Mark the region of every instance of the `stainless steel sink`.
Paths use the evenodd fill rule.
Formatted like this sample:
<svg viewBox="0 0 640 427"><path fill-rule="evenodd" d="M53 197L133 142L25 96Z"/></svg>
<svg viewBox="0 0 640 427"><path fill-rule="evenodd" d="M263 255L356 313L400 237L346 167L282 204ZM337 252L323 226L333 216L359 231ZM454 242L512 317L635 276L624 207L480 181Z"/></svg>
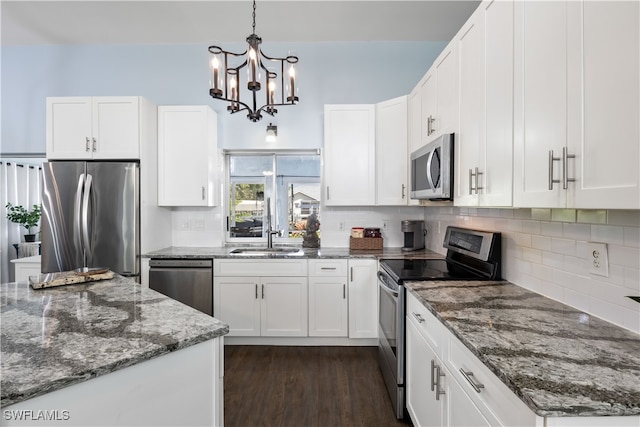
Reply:
<svg viewBox="0 0 640 427"><path fill-rule="evenodd" d="M298 256L303 254L303 251L299 248L287 248L280 247L276 248L242 248L234 249L230 251L231 254L240 255L263 256Z"/></svg>

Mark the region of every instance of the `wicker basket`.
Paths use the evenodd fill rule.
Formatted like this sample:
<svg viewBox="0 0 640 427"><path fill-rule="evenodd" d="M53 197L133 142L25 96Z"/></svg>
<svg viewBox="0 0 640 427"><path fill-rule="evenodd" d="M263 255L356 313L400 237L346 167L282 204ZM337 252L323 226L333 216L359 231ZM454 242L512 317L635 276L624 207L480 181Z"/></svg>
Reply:
<svg viewBox="0 0 640 427"><path fill-rule="evenodd" d="M379 237L374 237L356 238L350 237L350 250L378 250L383 248L383 238Z"/></svg>

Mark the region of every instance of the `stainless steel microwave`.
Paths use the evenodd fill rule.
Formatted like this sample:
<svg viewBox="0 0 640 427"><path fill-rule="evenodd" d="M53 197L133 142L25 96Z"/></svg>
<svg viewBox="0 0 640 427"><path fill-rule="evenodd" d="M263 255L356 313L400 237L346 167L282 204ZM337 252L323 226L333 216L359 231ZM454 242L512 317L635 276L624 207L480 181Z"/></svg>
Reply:
<svg viewBox="0 0 640 427"><path fill-rule="evenodd" d="M411 190L410 195L412 199L447 200L453 200L453 170L454 148L454 134L444 134L412 153L410 157L411 165Z"/></svg>

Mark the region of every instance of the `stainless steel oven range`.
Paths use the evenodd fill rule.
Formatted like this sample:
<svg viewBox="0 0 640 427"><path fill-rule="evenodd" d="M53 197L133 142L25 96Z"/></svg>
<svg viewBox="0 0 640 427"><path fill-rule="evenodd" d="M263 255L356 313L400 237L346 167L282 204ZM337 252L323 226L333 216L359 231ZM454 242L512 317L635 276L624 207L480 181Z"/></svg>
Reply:
<svg viewBox="0 0 640 427"><path fill-rule="evenodd" d="M404 418L405 409L405 292L403 282L415 280L496 280L501 278L501 233L474 230L456 227L448 227L443 244L447 251L446 259L382 259L378 273L379 297L379 333L378 356L379 364L398 419Z"/></svg>

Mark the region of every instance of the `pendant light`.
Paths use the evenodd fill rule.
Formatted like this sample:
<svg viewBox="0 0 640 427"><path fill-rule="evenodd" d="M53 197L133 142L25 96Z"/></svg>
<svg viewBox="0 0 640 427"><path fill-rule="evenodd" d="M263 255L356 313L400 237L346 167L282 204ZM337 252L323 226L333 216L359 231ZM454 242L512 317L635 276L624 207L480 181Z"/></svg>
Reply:
<svg viewBox="0 0 640 427"><path fill-rule="evenodd" d="M260 47L262 40L255 32L256 2L253 0L253 32L246 39L249 46L245 52L237 53L226 51L218 46L209 46L211 71L209 93L211 97L228 102L227 109L231 114L247 110L247 116L253 123L262 119L262 111L272 116L277 113L277 106L295 105L298 101L296 82L296 73L295 66L298 61L298 57L291 54L283 58L271 57L264 54ZM264 104L258 108L260 96L264 100ZM242 68L246 68L246 73L241 73ZM259 94L264 89L264 95ZM285 72L288 77L285 81ZM245 86L247 91L242 91Z"/></svg>

